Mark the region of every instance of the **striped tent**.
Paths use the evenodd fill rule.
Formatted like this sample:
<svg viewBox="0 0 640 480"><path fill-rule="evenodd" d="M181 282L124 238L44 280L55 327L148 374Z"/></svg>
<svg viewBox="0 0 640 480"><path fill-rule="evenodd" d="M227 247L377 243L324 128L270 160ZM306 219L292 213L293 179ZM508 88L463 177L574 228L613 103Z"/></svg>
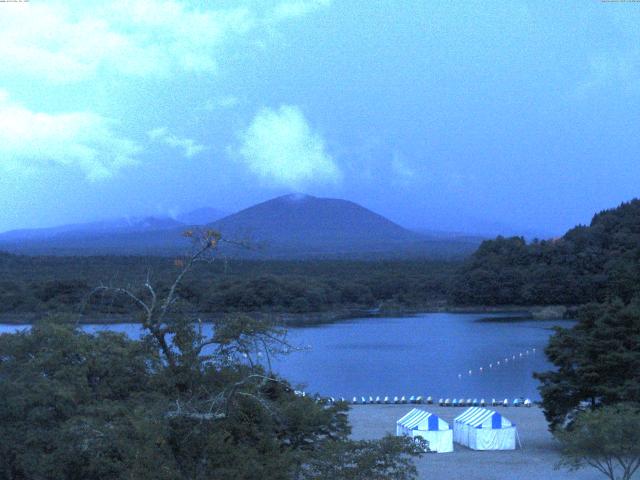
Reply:
<svg viewBox="0 0 640 480"><path fill-rule="evenodd" d="M479 407L473 407L466 410L460 415L454 419L453 437L455 442L463 445L475 450L512 450L516 448L516 444L517 430L515 425L499 413L495 411Z"/></svg>
<svg viewBox="0 0 640 480"><path fill-rule="evenodd" d="M441 419L436 415L423 410L414 408L396 422L396 433L398 437L404 435L415 439L421 438L429 442L429 451L441 453L449 452L453 452L453 432L448 423Z"/></svg>

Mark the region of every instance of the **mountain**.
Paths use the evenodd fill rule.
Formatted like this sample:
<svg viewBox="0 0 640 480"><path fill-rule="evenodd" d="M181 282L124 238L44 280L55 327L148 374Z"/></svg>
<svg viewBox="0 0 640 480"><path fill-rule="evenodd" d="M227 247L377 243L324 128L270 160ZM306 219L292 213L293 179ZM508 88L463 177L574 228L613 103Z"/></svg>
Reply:
<svg viewBox="0 0 640 480"><path fill-rule="evenodd" d="M73 238L116 233L129 233L149 231L167 230L183 225L181 222L168 218L144 217L145 218L131 217L125 218L78 224L72 224L54 227L35 229L24 229L8 231L0 234L0 242L15 241L36 241L69 238Z"/></svg>
<svg viewBox="0 0 640 480"><path fill-rule="evenodd" d="M221 248L222 255L252 258L370 258L415 257L444 258L466 256L473 252L480 242L478 238L438 235L425 235L408 230L386 218L351 201L294 194L275 198L206 224L210 228L220 231L226 239L247 243L250 248L236 248L225 242ZM177 220L166 218L151 218L122 220L65 226L47 229L14 231L0 234L0 249L16 253L74 255L109 254L129 255L173 255L182 253L190 247L182 234L187 225L198 225L221 214L216 209L204 208L179 216Z"/></svg>
<svg viewBox="0 0 640 480"><path fill-rule="evenodd" d="M211 226L227 236L236 237L248 236L249 238L281 245L334 245L372 243L418 239L418 235L371 211L355 203L346 200L323 198L295 194L282 196L256 205L214 222Z"/></svg>
<svg viewBox="0 0 640 480"><path fill-rule="evenodd" d="M341 199L321 198L308 195L293 194L272 199L228 216L210 225L213 229L220 231L224 237L259 246L253 255L261 254L271 257L347 257L351 258L424 256L447 257L470 254L480 243L479 239L439 238L427 236L408 230L386 218L353 202Z"/></svg>
<svg viewBox="0 0 640 480"><path fill-rule="evenodd" d="M227 213L217 209L209 207L205 207L197 209L176 216L176 220L187 225L205 225L216 221L228 215Z"/></svg>
<svg viewBox="0 0 640 480"><path fill-rule="evenodd" d="M0 233L0 245L15 242L35 242L48 241L52 246L55 244L78 240L89 242L105 236L118 236L130 234L144 234L150 232L161 232L169 230L183 229L187 226L204 225L215 221L227 215L216 208L204 207L178 215L176 218L162 217L126 217L101 221L65 225L47 228L31 229L21 229Z"/></svg>
<svg viewBox="0 0 640 480"><path fill-rule="evenodd" d="M169 218L143 217L129 217L125 218L79 224L73 224L47 228L15 230L0 234L0 250L25 254L84 255L108 253L128 254L133 253L150 253L147 249L139 250L143 238L163 237L167 232L173 232L186 227L182 222Z"/></svg>

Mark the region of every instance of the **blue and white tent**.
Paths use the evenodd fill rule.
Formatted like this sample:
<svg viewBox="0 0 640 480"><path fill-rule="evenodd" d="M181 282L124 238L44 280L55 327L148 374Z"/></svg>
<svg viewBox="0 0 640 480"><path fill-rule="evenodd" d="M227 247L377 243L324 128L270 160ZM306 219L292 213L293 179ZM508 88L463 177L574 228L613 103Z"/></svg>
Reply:
<svg viewBox="0 0 640 480"><path fill-rule="evenodd" d="M397 436L405 435L415 439L421 438L429 442L428 446L429 451L441 453L449 452L453 452L453 432L449 424L432 413L419 409L414 408L397 421L397 427L396 432Z"/></svg>
<svg viewBox="0 0 640 480"><path fill-rule="evenodd" d="M512 450L516 448L517 429L515 425L499 413L495 411L479 407L473 407L468 409L460 415L454 419L454 427L453 431L454 441L475 450Z"/></svg>

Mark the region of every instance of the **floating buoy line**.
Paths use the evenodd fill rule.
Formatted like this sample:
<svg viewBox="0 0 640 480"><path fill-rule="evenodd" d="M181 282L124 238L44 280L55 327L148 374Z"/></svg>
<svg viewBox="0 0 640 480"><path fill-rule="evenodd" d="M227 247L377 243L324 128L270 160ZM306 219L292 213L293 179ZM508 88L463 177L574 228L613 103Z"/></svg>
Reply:
<svg viewBox="0 0 640 480"><path fill-rule="evenodd" d="M492 370L499 367L508 364L510 360L513 362L532 356L536 354L536 348L530 348L532 349L527 349L523 352L518 352L518 354L513 354L510 356L506 356L502 359L489 363L487 367L488 370ZM476 371L480 374L484 373L486 371L485 366L480 366ZM475 373L473 369L469 369L467 372L467 376L471 376ZM457 374L458 379L461 379L465 376L461 373Z"/></svg>
<svg viewBox="0 0 640 480"><path fill-rule="evenodd" d="M514 398L511 402L506 398L501 400L494 398L489 402L482 398L478 400L477 398L452 398L439 398L436 402L432 396L425 397L421 396L391 396L354 396L350 401L344 397L322 397L316 394L313 399L321 403L334 404L339 402L355 405L394 404L436 404L443 407L465 407L477 406L484 407L488 405L493 406L509 407L510 406L517 407L522 406L527 407L531 407L533 403L529 398ZM306 392L295 390L294 392L297 396L306 397Z"/></svg>

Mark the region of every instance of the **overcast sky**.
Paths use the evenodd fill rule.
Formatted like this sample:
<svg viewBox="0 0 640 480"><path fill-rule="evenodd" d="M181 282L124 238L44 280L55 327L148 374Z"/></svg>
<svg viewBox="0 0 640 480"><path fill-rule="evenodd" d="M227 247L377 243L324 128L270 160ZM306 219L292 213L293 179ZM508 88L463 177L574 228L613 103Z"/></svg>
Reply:
<svg viewBox="0 0 640 480"><path fill-rule="evenodd" d="M170 215L207 205L230 212L287 192L352 199L409 227L437 230L473 231L499 229L554 235L577 223L588 222L594 212L640 195L640 4L576 0L522 1L332 0L176 1L172 0L90 1L32 0L28 3L0 3L0 230L50 225L131 215Z"/></svg>

